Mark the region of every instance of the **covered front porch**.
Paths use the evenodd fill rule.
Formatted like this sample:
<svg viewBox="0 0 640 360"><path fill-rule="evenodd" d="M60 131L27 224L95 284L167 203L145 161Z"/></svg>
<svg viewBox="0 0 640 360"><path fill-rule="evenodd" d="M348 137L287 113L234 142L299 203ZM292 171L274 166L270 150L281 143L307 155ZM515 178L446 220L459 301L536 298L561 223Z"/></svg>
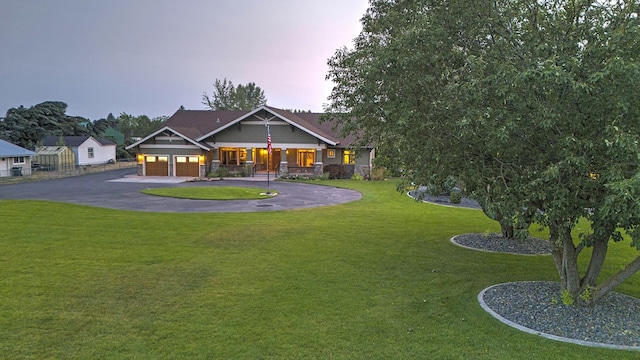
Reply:
<svg viewBox="0 0 640 360"><path fill-rule="evenodd" d="M234 147L221 147L212 149L212 158L211 171L214 172L221 168L225 169L231 173L249 173L252 175L270 172L276 174L296 174L321 175L323 164L322 158L323 148L273 148L270 154L266 148Z"/></svg>

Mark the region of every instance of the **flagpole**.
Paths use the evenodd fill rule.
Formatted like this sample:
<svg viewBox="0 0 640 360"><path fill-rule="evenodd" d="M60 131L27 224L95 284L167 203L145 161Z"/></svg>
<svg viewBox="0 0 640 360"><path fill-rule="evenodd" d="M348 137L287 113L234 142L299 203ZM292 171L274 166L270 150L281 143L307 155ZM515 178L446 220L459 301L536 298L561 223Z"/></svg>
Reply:
<svg viewBox="0 0 640 360"><path fill-rule="evenodd" d="M272 151L271 139L269 126L267 123L267 135L268 133L267 140L267 190L266 194L269 195L270 193L270 168L269 159L271 155Z"/></svg>

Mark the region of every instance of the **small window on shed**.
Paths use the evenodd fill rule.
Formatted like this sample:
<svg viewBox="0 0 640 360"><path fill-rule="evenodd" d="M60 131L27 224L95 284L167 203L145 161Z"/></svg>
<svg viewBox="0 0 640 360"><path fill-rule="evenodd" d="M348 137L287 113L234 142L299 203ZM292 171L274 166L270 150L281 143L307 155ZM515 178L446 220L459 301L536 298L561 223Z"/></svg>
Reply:
<svg viewBox="0 0 640 360"><path fill-rule="evenodd" d="M88 150L88 158L94 158L94 149L93 147L89 147Z"/></svg>

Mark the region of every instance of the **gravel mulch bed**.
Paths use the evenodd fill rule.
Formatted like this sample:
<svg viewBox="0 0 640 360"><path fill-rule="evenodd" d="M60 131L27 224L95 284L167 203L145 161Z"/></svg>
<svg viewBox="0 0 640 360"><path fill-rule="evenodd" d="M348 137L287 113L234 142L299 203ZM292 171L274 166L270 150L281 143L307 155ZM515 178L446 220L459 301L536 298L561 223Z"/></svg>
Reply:
<svg viewBox="0 0 640 360"><path fill-rule="evenodd" d="M478 233L472 233L454 236L451 241L455 244L468 248L491 252L509 253L513 254L530 255L547 255L551 253L552 248L549 241L541 238L531 237L521 240L506 239L501 234L495 233L486 234Z"/></svg>
<svg viewBox="0 0 640 360"><path fill-rule="evenodd" d="M412 190L407 193L408 196L416 200L442 205L459 207L475 209L480 209L479 204L474 200L463 197L459 204L454 204L450 202L450 197L446 195L436 196L429 195L424 189L420 189L416 190Z"/></svg>
<svg viewBox="0 0 640 360"><path fill-rule="evenodd" d="M478 297L482 307L500 320L521 330L556 340L591 346L633 350L640 350L640 299L613 292L604 297L596 306L587 309L564 305L560 298L560 283L539 281L540 282L520 282L500 284L485 289Z"/></svg>

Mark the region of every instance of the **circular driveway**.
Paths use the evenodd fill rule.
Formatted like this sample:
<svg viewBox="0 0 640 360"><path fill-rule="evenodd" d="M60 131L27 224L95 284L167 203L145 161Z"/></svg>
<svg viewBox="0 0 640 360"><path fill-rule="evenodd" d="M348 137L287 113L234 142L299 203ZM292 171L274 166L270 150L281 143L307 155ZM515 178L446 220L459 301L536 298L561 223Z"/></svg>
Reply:
<svg viewBox="0 0 640 360"><path fill-rule="evenodd" d="M135 169L125 169L101 173L56 179L4 185L0 185L0 199L27 199L63 202L115 209L154 212L248 212L284 210L315 207L339 204L361 199L361 194L357 191L326 186L288 182L270 181L270 189L278 193L276 197L260 200L232 200L224 201L179 199L141 194L142 189L161 187L222 186L240 186L267 189L267 179L250 178L245 180L229 180L173 183L167 182L141 182L144 178L138 177L126 178L135 175ZM170 181L176 178L165 178Z"/></svg>

